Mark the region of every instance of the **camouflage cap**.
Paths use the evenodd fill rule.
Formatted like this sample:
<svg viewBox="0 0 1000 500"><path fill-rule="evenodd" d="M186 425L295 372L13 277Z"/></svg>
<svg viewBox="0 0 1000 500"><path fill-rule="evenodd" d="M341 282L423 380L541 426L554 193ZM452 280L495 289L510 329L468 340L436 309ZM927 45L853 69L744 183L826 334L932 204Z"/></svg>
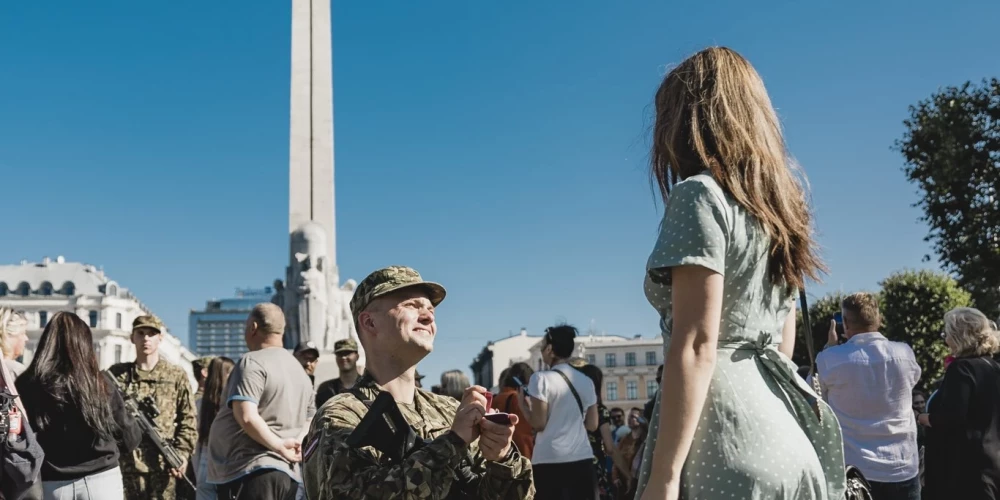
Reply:
<svg viewBox="0 0 1000 500"><path fill-rule="evenodd" d="M150 328L162 333L165 328L161 320L157 317L153 315L144 315L136 318L133 322L132 327L133 331L139 328Z"/></svg>
<svg viewBox="0 0 1000 500"><path fill-rule="evenodd" d="M352 339L345 339L337 341L334 345L334 353L337 354L354 352L358 352L358 347L356 342Z"/></svg>
<svg viewBox="0 0 1000 500"><path fill-rule="evenodd" d="M212 360L214 360L216 356L203 356L192 361L192 364L195 369L199 370L208 368Z"/></svg>
<svg viewBox="0 0 1000 500"><path fill-rule="evenodd" d="M446 294L444 287L437 283L425 281L415 269L403 266L390 266L375 271L366 277L357 287L350 303L351 310L356 324L360 314L371 302L377 298L405 288L414 287L424 287L428 293L431 303L436 306L445 298Z"/></svg>

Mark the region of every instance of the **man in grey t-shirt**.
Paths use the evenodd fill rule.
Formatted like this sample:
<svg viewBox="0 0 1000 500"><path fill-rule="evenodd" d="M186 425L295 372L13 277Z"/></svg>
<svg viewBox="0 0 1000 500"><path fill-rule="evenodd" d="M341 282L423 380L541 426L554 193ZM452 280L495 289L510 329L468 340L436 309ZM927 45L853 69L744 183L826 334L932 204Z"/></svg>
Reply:
<svg viewBox="0 0 1000 500"><path fill-rule="evenodd" d="M245 338L250 351L242 357L230 376L225 395L227 404L218 413L211 427L208 440L208 482L218 485L218 500L294 500L301 480L298 464L301 460L301 444L315 411L312 384L295 357L283 348L282 336L285 328L285 320L281 309L269 302L256 305L247 320Z"/></svg>

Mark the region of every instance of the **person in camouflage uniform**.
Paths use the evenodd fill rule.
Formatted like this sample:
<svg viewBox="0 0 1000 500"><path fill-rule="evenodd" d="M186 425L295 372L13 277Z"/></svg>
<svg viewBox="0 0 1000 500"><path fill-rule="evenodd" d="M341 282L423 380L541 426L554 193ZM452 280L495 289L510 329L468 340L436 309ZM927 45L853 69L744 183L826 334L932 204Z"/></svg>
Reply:
<svg viewBox="0 0 1000 500"><path fill-rule="evenodd" d="M336 395L347 391L355 385L361 376L357 369L357 362L359 358L357 343L352 339L343 339L335 342L334 347L334 353L340 374L338 378L322 382L316 389L315 401L317 410L327 401Z"/></svg>
<svg viewBox="0 0 1000 500"><path fill-rule="evenodd" d="M182 369L159 358L158 348L164 326L156 316L139 316L133 323L131 339L136 348L136 362L118 363L109 368L110 374L121 383L127 393L138 400L150 395L155 401L161 414L153 421L163 439L174 446L180 456L185 457L185 465L179 470L169 469L163 456L149 439L144 437L139 446L130 454L122 454L120 461L126 498L157 500L176 500L177 479L182 474L197 442L197 428L194 404L189 379ZM181 487L189 488L186 483Z"/></svg>
<svg viewBox="0 0 1000 500"><path fill-rule="evenodd" d="M502 425L486 420L486 389L475 385L466 390L461 402L415 388L415 365L432 350L436 329L433 309L445 298L445 289L438 284L424 281L412 268L394 266L375 271L359 284L350 304L361 342L368 356L367 369L350 392L334 396L314 418L303 448L303 480L307 498L311 500L368 499L439 499L532 500L534 496L531 464L511 443L516 415L511 425ZM365 401L372 401L383 391L391 393L404 417L418 437L426 441L424 447L408 453L401 462L392 462L372 447L351 448L346 441L367 412Z"/></svg>

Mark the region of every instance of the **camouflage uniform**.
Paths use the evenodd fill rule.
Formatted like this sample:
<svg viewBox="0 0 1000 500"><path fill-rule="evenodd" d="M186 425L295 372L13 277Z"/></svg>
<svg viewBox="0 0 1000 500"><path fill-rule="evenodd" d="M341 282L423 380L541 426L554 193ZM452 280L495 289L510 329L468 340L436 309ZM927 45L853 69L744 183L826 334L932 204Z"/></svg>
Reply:
<svg viewBox="0 0 1000 500"><path fill-rule="evenodd" d="M303 446L303 481L308 500L369 499L443 500L456 497L456 471L464 461L470 462L476 498L487 500L533 500L534 490L530 461L519 454L513 445L509 454L498 462L486 461L479 450L477 440L468 446L450 428L459 405L456 400L416 388L413 403L397 405L417 436L428 442L424 447L408 454L402 462L393 463L372 447L352 448L345 443L368 410L367 405L352 392L336 395L317 412ZM351 301L351 307L356 324L360 313L375 298L411 286L425 287L432 304L437 305L445 297L445 291L440 285L423 281L418 273L410 268L394 266L374 272L359 284ZM382 390L369 373L365 373L353 388L366 401L373 401Z"/></svg>
<svg viewBox="0 0 1000 500"><path fill-rule="evenodd" d="M419 438L431 441L423 448L410 454L401 464L387 464L380 452L369 447L357 449L348 446L345 441L367 412L365 404L351 393L336 395L315 417L304 445L303 479L308 500L365 499L447 499L456 478L455 470L463 458L471 458L473 472L477 478L477 498L488 500L530 500L535 498L530 461L519 454L512 445L512 452L500 462L486 461L478 450L478 441L468 446L450 430L459 403L454 399L418 389L412 404L399 404L400 410ZM373 401L382 390L366 372L355 386L368 401Z"/></svg>
<svg viewBox="0 0 1000 500"><path fill-rule="evenodd" d="M122 384L128 394L140 399L150 395L156 402L160 415L153 421L164 440L172 444L181 456L189 459L197 441L197 425L190 383L186 374L181 368L160 359L151 371L138 370L134 362L120 363L111 366L108 371ZM131 454L123 453L120 460L126 499L175 500L176 480L168 474L169 467L161 454L149 439L144 437L140 444ZM137 324L150 316L143 316L135 320Z"/></svg>
<svg viewBox="0 0 1000 500"><path fill-rule="evenodd" d="M316 389L315 401L317 410L327 401L336 395L345 392L350 389L345 387L339 376L338 378L325 381L320 384ZM334 345L334 354L339 355L343 353L349 353L358 351L357 343L352 339L338 340Z"/></svg>

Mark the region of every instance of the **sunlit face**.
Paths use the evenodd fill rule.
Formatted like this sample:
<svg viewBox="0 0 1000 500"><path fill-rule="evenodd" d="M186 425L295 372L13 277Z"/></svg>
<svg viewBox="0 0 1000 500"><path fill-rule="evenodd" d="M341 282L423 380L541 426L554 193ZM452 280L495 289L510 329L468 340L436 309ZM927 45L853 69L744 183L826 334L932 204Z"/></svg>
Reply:
<svg viewBox="0 0 1000 500"><path fill-rule="evenodd" d="M359 316L359 320L367 331L374 350L391 357L401 357L420 360L433 350L434 339L436 334L435 309L425 291L418 288L410 288L376 299Z"/></svg>
<svg viewBox="0 0 1000 500"><path fill-rule="evenodd" d="M639 419L642 415L638 412L633 410L629 414L628 424L630 428L635 428L639 426Z"/></svg>
<svg viewBox="0 0 1000 500"><path fill-rule="evenodd" d="M913 408L915 412L921 413L925 410L926 406L926 398L922 395L915 395L912 400Z"/></svg>
<svg viewBox="0 0 1000 500"><path fill-rule="evenodd" d="M23 355L26 347L27 335L26 331L22 330L20 331L15 331L10 333L8 337L8 349L14 358L17 358Z"/></svg>
<svg viewBox="0 0 1000 500"><path fill-rule="evenodd" d="M133 330L131 337L132 342L136 349L137 353L141 353L147 356L151 355L157 352L159 346L162 339L161 333L156 329L145 327L141 327Z"/></svg>
<svg viewBox="0 0 1000 500"><path fill-rule="evenodd" d="M359 355L357 352L349 351L345 351L338 354L335 354L338 367L340 372L349 372L355 370Z"/></svg>

